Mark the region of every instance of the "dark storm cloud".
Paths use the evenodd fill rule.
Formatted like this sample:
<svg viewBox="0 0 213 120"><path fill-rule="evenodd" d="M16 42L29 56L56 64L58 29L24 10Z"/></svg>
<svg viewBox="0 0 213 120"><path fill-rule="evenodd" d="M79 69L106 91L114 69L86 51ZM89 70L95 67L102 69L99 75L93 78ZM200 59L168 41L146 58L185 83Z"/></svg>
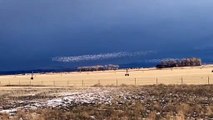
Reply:
<svg viewBox="0 0 213 120"><path fill-rule="evenodd" d="M0 54L1 64L0 69L22 69L22 67L30 68L39 67L46 65L50 65L54 66L50 59L55 56L78 56L84 54L113 53L120 51L128 51L126 52L137 51L152 50L161 52L168 55L172 53L177 55L179 54L183 54L183 51L189 51L199 45L207 45L212 43L213 19L211 11L213 11L213 1L211 0L157 0L37 0L33 1L27 0L0 0Z"/></svg>

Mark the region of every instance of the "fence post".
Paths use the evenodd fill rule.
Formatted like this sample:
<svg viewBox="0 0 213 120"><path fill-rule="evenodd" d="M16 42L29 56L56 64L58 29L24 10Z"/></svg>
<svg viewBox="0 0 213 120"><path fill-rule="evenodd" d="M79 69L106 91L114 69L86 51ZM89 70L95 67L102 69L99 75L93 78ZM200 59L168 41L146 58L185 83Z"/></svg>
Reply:
<svg viewBox="0 0 213 120"><path fill-rule="evenodd" d="M181 84L183 84L183 77L181 77Z"/></svg>
<svg viewBox="0 0 213 120"><path fill-rule="evenodd" d="M67 81L67 87L69 87L69 81Z"/></svg>
<svg viewBox="0 0 213 120"><path fill-rule="evenodd" d="M135 77L135 87L137 84L137 79Z"/></svg>
<svg viewBox="0 0 213 120"><path fill-rule="evenodd" d="M208 86L210 83L210 77L208 75Z"/></svg>
<svg viewBox="0 0 213 120"><path fill-rule="evenodd" d="M158 86L158 78L156 76L156 83Z"/></svg>
<svg viewBox="0 0 213 120"><path fill-rule="evenodd" d="M100 80L98 80L98 84L101 85Z"/></svg>
<svg viewBox="0 0 213 120"><path fill-rule="evenodd" d="M84 87L84 80L82 80L82 87Z"/></svg>

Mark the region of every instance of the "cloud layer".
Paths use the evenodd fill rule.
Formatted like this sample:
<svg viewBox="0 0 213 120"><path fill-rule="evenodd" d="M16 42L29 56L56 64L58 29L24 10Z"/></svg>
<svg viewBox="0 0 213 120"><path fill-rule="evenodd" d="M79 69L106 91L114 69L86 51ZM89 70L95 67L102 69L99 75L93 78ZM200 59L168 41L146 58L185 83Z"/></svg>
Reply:
<svg viewBox="0 0 213 120"><path fill-rule="evenodd" d="M74 56L70 56L54 57L53 56L52 61L61 62L74 62L89 61L99 60L112 59L118 58L129 57L140 56L144 56L148 54L155 53L152 51L145 51L141 52L123 52L107 53L103 54L89 55Z"/></svg>

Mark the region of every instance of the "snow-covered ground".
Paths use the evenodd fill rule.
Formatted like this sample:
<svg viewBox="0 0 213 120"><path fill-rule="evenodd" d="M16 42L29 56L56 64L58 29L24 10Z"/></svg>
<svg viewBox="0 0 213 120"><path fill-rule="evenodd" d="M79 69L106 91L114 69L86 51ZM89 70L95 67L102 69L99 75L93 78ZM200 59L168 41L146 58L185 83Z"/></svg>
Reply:
<svg viewBox="0 0 213 120"><path fill-rule="evenodd" d="M0 109L0 113L7 113L11 115L15 113L20 109L29 109L34 110L38 108L51 107L63 107L75 105L86 104L111 104L113 99L112 95L116 93L117 89L115 88L106 88L108 89L102 88L86 88L88 89L84 89L71 92L70 91L66 92L62 92L52 93L52 95L56 96L56 98L44 100L38 99L39 100L33 99L35 100L17 101L13 103L12 103L14 107L13 107L6 109ZM30 94L30 96L34 96L37 94ZM19 104L20 105L15 105L15 104Z"/></svg>
<svg viewBox="0 0 213 120"><path fill-rule="evenodd" d="M69 93L59 93L61 97L50 100L49 99L46 103L46 106L52 107L67 106L67 105L71 106L75 104L111 104L112 98L110 93L112 92L108 90L98 89L90 89L88 90L79 92Z"/></svg>

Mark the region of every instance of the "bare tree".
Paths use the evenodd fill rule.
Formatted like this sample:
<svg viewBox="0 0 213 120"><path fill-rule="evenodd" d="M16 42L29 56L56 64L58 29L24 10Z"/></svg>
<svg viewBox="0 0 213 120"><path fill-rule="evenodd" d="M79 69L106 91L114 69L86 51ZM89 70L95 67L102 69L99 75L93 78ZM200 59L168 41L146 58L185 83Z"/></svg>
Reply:
<svg viewBox="0 0 213 120"><path fill-rule="evenodd" d="M186 58L182 59L172 59L161 61L160 64L159 64L155 67L159 68L163 68L176 67L192 66L201 66L202 64L202 60L199 58Z"/></svg>
<svg viewBox="0 0 213 120"><path fill-rule="evenodd" d="M78 67L77 69L80 71L96 71L109 70L116 70L120 67L118 65L114 65L111 64L103 66L101 65L92 66L88 66Z"/></svg>

